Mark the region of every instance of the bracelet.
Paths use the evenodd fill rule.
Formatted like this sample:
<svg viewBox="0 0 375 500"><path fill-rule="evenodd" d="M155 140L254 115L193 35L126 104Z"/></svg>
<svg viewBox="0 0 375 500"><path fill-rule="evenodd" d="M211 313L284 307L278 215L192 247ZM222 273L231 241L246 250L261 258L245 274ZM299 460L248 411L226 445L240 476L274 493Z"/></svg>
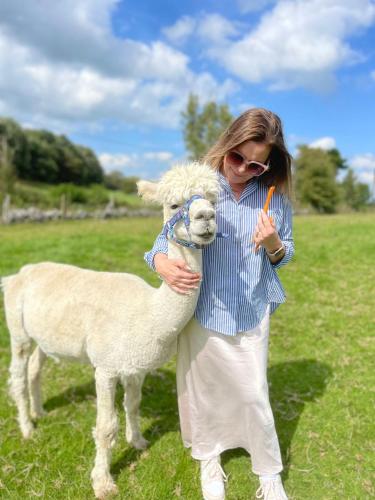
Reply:
<svg viewBox="0 0 375 500"><path fill-rule="evenodd" d="M271 253L266 251L266 252L269 257L275 257L279 255L284 249L285 251L285 248L283 244L282 246L275 251L276 252Z"/></svg>

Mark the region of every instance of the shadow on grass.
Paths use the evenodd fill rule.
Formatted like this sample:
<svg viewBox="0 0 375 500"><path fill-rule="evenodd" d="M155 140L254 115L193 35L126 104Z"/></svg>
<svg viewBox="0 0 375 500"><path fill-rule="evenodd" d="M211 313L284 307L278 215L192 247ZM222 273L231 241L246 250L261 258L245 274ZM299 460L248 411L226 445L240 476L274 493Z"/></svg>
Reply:
<svg viewBox="0 0 375 500"><path fill-rule="evenodd" d="M61 407L74 403L78 403L86 400L91 399L96 397L95 388L95 384L94 380L90 381L90 382L76 386L72 386L63 392L57 395L50 398L46 401L43 404L44 409L48 412Z"/></svg>
<svg viewBox="0 0 375 500"><path fill-rule="evenodd" d="M281 450L284 469L282 474L286 480L288 476L291 459L291 455L290 450L292 441L298 425L299 419L304 410L306 403L314 402L324 394L328 382L332 374L331 366L313 359L303 359L301 360L282 363L271 366L268 371L269 391L271 403ZM241 449L227 451L223 457L223 464L227 463L231 458L242 456L248 456L247 452Z"/></svg>
<svg viewBox="0 0 375 500"><path fill-rule="evenodd" d="M299 419L304 410L306 403L314 402L324 394L328 381L332 374L331 368L326 364L313 359L303 359L301 360L282 363L271 366L268 372L270 398L278 434L284 467L283 476L287 478L292 457L290 451L292 441L298 425ZM150 425L143 432L145 438L149 441L151 446L167 432L179 432L175 375L171 370L162 369L147 375L143 388L143 396L141 406L141 416L151 420ZM95 383L91 382L70 388L62 393L49 399L44 406L47 411L63 406L95 397ZM122 470L138 459L142 451L128 447L120 457L112 464L111 471L116 478ZM242 456L248 456L247 452L241 449L226 451L223 456L223 466L232 458ZM118 412L123 411L122 406L123 391L119 383L116 395L116 405Z"/></svg>
<svg viewBox="0 0 375 500"><path fill-rule="evenodd" d="M179 426L176 389L176 380L175 373L169 370L163 369L152 374L148 374L145 380L142 393L143 394L140 412L142 417L152 419L147 428L143 430L143 435L149 442L149 448L160 439L166 432L179 432ZM122 470L138 459L138 458L143 451L128 447L123 453L111 466L111 472L115 478L120 474Z"/></svg>
<svg viewBox="0 0 375 500"><path fill-rule="evenodd" d="M143 430L143 435L149 442L151 446L163 436L167 432L177 432L179 428L176 389L175 373L166 369L158 369L160 370L147 375L142 390L142 399L140 411L141 417L151 420L149 426ZM49 412L57 408L95 398L95 382L93 380L87 383L71 387L65 391L47 400L43 405L46 411ZM129 446L125 449L123 454L111 465L111 472L115 477L119 475L121 471L132 463L136 461L142 452ZM116 408L119 414L124 411L122 405L124 392L121 385L118 383L116 393ZM119 433L124 432L124 429L119 428Z"/></svg>

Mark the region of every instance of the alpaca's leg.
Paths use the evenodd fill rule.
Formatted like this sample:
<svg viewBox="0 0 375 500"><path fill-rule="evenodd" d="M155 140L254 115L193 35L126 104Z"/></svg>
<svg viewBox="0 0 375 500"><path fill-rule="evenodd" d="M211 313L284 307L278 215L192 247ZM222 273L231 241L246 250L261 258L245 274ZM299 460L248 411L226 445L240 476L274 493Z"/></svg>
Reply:
<svg viewBox="0 0 375 500"><path fill-rule="evenodd" d="M30 402L30 413L32 418L38 418L44 415L45 413L42 406L41 385L41 370L45 360L46 356L39 346L37 346L34 351L29 360L28 367L28 383Z"/></svg>
<svg viewBox="0 0 375 500"><path fill-rule="evenodd" d="M126 438L129 443L137 449L145 449L149 443L141 434L139 420L139 408L142 396L142 387L145 375L143 374L126 377L122 379L125 391L124 400L124 406L126 417Z"/></svg>
<svg viewBox="0 0 375 500"><path fill-rule="evenodd" d="M14 338L11 330L11 359L9 384L10 388L10 394L13 399L14 400L18 410L18 420L23 437L27 439L31 436L33 429L33 425L30 417L29 410L27 387L27 367L31 349L31 342L25 335L22 339L18 337Z"/></svg>
<svg viewBox="0 0 375 500"><path fill-rule="evenodd" d="M96 445L96 451L95 464L91 473L91 477L96 498L104 498L108 495L117 493L117 488L110 474L111 449L114 445L118 428L118 421L114 404L116 384L117 384L117 377L109 374L105 371L97 368L95 372L97 401L97 415L96 426L93 432Z"/></svg>

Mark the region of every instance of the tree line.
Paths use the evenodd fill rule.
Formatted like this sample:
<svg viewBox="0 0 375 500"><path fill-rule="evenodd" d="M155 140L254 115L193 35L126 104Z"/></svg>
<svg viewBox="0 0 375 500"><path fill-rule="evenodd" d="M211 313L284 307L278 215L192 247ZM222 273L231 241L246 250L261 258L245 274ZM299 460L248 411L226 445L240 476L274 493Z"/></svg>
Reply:
<svg viewBox="0 0 375 500"><path fill-rule="evenodd" d="M89 148L75 144L63 135L58 135L46 130L32 130L23 128L15 121L9 118L0 118L0 192L12 192L12 187L17 179L60 185L62 190L74 191L74 186L85 186L97 184L112 190L120 190L130 194L136 192L136 183L139 177L126 177L119 171L105 173L94 152ZM338 149L324 150L303 145L299 145L293 163L294 203L297 210L306 210L324 213L333 213L343 207L358 211L369 204L371 198L369 185L359 182ZM182 115L182 130L186 149L190 159L199 160L215 142L234 118L226 104L219 105L213 101L201 106L197 96L190 95L186 108Z"/></svg>
<svg viewBox="0 0 375 500"><path fill-rule="evenodd" d="M38 130L23 128L14 120L10 118L0 118L0 187L2 192L11 192L16 179L27 181L35 181L55 185L66 185L66 190L74 190L73 186L89 186L93 184L98 184L112 190L121 190L127 193L135 193L137 177L125 177L120 171L105 173L96 155L90 148L75 144L64 135L58 135L46 130Z"/></svg>
<svg viewBox="0 0 375 500"><path fill-rule="evenodd" d="M292 165L294 188L294 203L298 211L304 209L321 213L335 213L340 206L354 210L359 210L369 203L371 196L369 186L358 181L353 171L342 156L339 150L335 148L328 150L310 147L303 144L299 146ZM191 159L199 159L211 147L234 118L231 114L226 104L219 105L212 101L200 107L197 96L190 95L186 109L182 114L183 130L185 145ZM340 172L346 173L341 181L337 180Z"/></svg>
<svg viewBox="0 0 375 500"><path fill-rule="evenodd" d="M65 135L58 135L46 130L23 129L15 120L3 117L0 121L0 139L3 156L5 147L10 161L15 170L15 175L20 179L45 182L50 184L69 183L80 185L86 185L103 182L104 172L96 156L92 150L86 147L74 144Z"/></svg>

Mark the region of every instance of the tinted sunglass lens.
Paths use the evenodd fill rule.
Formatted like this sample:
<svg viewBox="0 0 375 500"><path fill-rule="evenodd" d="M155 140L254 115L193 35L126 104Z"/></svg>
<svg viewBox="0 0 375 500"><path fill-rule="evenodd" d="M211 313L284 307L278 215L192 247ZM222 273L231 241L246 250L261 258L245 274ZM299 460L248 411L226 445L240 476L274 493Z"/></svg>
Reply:
<svg viewBox="0 0 375 500"><path fill-rule="evenodd" d="M264 171L265 170L262 166L257 164L258 163L250 163L248 167L251 171L253 175L257 176L261 175Z"/></svg>
<svg viewBox="0 0 375 500"><path fill-rule="evenodd" d="M227 157L230 163L231 163L234 165L238 166L242 164L244 160L242 156L239 154L233 151L228 153Z"/></svg>

